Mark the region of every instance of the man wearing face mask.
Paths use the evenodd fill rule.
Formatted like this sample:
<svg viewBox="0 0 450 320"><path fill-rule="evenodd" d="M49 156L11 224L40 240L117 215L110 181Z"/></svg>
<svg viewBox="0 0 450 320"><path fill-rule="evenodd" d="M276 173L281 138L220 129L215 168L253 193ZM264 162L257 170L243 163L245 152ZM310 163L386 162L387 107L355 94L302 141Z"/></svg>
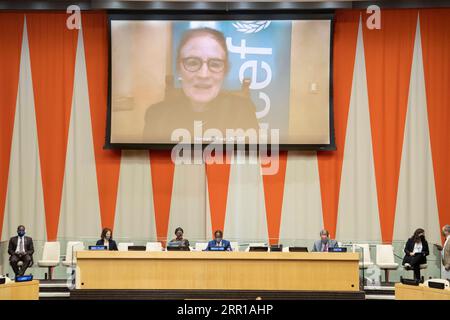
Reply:
<svg viewBox="0 0 450 320"><path fill-rule="evenodd" d="M14 272L16 277L24 275L27 268L32 265L33 261L33 257L34 249L32 238L25 236L25 227L21 224L17 229L17 234L19 235L10 238L8 249L8 252L10 256L10 264ZM20 260L23 264L20 268L19 266Z"/></svg>
<svg viewBox="0 0 450 320"><path fill-rule="evenodd" d="M337 246L337 241L329 238L329 232L324 229L320 231L320 235L321 239L314 242L314 245L312 251L315 252L328 252L328 248L333 248Z"/></svg>
<svg viewBox="0 0 450 320"><path fill-rule="evenodd" d="M405 251L405 256L403 260L403 264L406 270L414 270L414 276L416 280L421 280L420 269L420 265L427 262L426 256L430 255L429 254L429 248L428 243L425 238L425 233L424 229L420 228L416 230L411 238L409 238L405 246L404 253Z"/></svg>
<svg viewBox="0 0 450 320"><path fill-rule="evenodd" d="M221 250L226 251L232 251L231 245L229 241L223 239L223 232L220 230L216 230L214 234L215 239L208 242L208 244L205 250L206 251L212 251L216 248L224 248Z"/></svg>

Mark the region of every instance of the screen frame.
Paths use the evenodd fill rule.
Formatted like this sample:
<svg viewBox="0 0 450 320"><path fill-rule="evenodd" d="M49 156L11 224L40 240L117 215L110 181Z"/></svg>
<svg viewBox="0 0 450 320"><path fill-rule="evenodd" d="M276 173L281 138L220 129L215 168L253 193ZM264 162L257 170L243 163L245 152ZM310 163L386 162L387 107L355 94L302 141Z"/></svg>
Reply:
<svg viewBox="0 0 450 320"><path fill-rule="evenodd" d="M334 10L327 10L315 12L307 12L300 10L291 10L288 12L279 12L259 10L250 12L241 11L231 12L203 11L186 13L185 11L164 11L164 13L156 11L141 11L109 12L107 17L108 47L108 85L107 106L106 129L104 149L113 150L169 150L178 145L180 145L184 148L194 148L195 144L190 144L184 145L175 143L111 143L112 107L112 56L111 49L112 45L111 22L114 20L158 20L179 21L202 20L206 21L211 20L223 21L224 20L330 20L330 45L329 78L329 136L330 140L329 144L279 144L277 148L281 151L299 150L320 151L336 151L334 120L333 89L333 70L334 30L335 14ZM259 151L260 144L252 145L248 143L240 146L234 144L233 149L243 149L248 150L252 147ZM221 145L224 151L228 148L226 144L210 143L203 143L202 149L208 146ZM272 145L268 144L266 148L271 151Z"/></svg>

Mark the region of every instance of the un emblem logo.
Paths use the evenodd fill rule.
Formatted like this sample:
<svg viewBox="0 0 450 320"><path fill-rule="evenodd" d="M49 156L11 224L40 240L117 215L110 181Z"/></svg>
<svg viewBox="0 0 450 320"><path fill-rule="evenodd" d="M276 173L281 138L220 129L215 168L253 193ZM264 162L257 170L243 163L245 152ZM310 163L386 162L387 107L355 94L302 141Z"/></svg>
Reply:
<svg viewBox="0 0 450 320"><path fill-rule="evenodd" d="M271 21L238 21L233 23L233 25L236 29L237 31L248 34L260 32L260 31L265 29L270 25Z"/></svg>

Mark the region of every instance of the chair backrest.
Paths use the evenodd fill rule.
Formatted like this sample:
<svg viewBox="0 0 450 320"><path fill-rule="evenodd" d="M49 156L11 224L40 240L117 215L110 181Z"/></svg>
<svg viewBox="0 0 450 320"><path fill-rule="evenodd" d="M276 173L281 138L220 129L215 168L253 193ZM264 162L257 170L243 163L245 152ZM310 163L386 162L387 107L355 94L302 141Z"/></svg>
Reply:
<svg viewBox="0 0 450 320"><path fill-rule="evenodd" d="M250 242L249 247L263 247L267 245L264 243L251 243Z"/></svg>
<svg viewBox="0 0 450 320"><path fill-rule="evenodd" d="M205 250L208 244L207 242L197 242L195 245L195 250L197 251L201 251Z"/></svg>
<svg viewBox="0 0 450 320"><path fill-rule="evenodd" d="M153 251L151 252L159 251L163 251L162 244L161 242L147 242L146 245L146 251Z"/></svg>
<svg viewBox="0 0 450 320"><path fill-rule="evenodd" d="M130 246L134 246L134 243L119 243L118 246L118 251L128 251L128 247Z"/></svg>
<svg viewBox="0 0 450 320"><path fill-rule="evenodd" d="M57 241L53 242L45 242L43 252L42 260L59 261L60 257L60 243Z"/></svg>
<svg viewBox="0 0 450 320"><path fill-rule="evenodd" d="M83 250L84 249L84 245L83 242L77 241L69 241L67 244L66 250L65 261L70 263L72 262L76 262L76 256L74 253L74 252Z"/></svg>
<svg viewBox="0 0 450 320"><path fill-rule="evenodd" d="M239 243L237 242L230 242L230 245L232 249L232 251L234 251L238 252L239 250Z"/></svg>
<svg viewBox="0 0 450 320"><path fill-rule="evenodd" d="M388 263L390 264L395 263L394 253L393 248L393 246L389 244L385 244L387 245L376 245L376 262L379 263Z"/></svg>
<svg viewBox="0 0 450 320"><path fill-rule="evenodd" d="M371 263L370 249L369 244L352 244L352 251L355 252L361 252L362 260L365 263Z"/></svg>

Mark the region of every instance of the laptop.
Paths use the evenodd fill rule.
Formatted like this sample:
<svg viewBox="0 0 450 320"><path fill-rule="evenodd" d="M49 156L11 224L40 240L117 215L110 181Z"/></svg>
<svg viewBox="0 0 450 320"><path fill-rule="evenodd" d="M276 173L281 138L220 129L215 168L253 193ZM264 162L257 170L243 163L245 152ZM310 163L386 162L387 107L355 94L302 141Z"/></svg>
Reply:
<svg viewBox="0 0 450 320"><path fill-rule="evenodd" d="M146 246L132 245L134 246L128 246L128 251L146 251Z"/></svg>
<svg viewBox="0 0 450 320"><path fill-rule="evenodd" d="M166 250L169 251L190 251L190 248L187 246L167 246Z"/></svg>
<svg viewBox="0 0 450 320"><path fill-rule="evenodd" d="M441 289L445 289L445 284L441 282L428 281L428 285L430 288Z"/></svg>
<svg viewBox="0 0 450 320"><path fill-rule="evenodd" d="M89 248L87 249L92 250L107 250L107 246L101 245L91 245L87 247Z"/></svg>
<svg viewBox="0 0 450 320"><path fill-rule="evenodd" d="M289 252L308 252L308 248L306 247L289 247Z"/></svg>
<svg viewBox="0 0 450 320"><path fill-rule="evenodd" d="M419 284L419 280L414 279L410 279L404 278L401 276L400 278L400 282L405 285L418 286Z"/></svg>
<svg viewBox="0 0 450 320"><path fill-rule="evenodd" d="M281 244L277 245L271 245L270 247L270 251L273 252L282 252L283 246L284 245Z"/></svg>
<svg viewBox="0 0 450 320"><path fill-rule="evenodd" d="M266 246L252 246L250 247L249 248L249 252L266 252L268 251L268 247Z"/></svg>

